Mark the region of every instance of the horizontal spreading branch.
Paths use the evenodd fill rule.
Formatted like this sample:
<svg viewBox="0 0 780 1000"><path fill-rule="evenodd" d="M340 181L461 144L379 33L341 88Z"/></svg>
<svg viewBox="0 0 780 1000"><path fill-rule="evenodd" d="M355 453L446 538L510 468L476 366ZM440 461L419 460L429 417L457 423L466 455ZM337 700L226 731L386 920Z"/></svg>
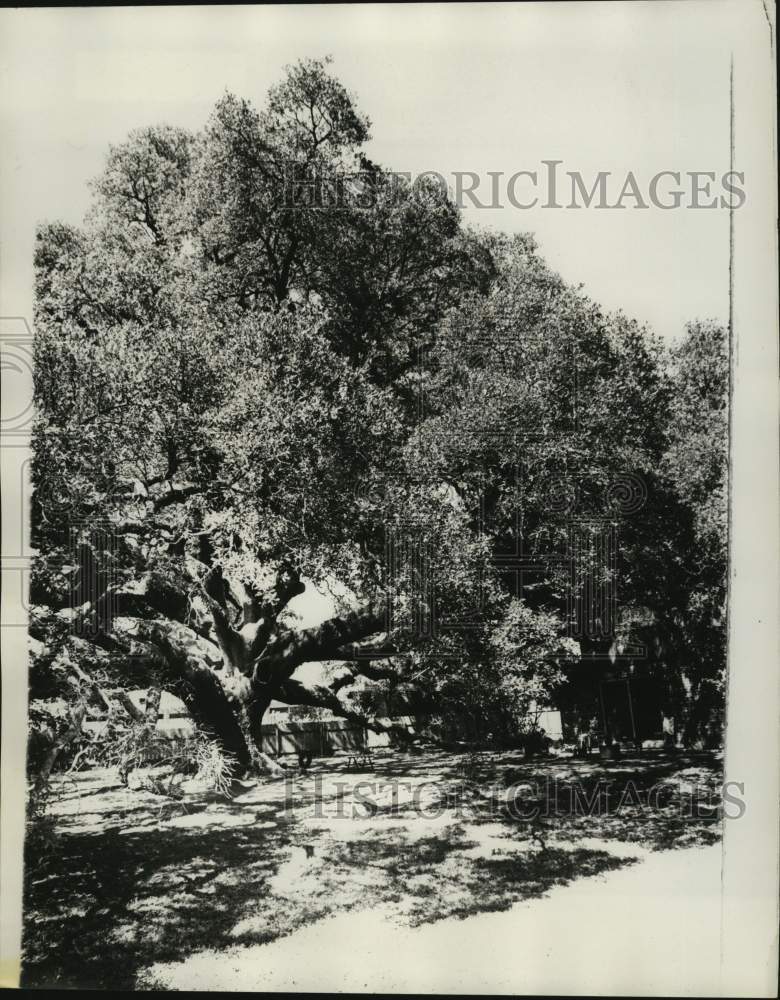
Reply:
<svg viewBox="0 0 780 1000"><path fill-rule="evenodd" d="M187 487L179 488L172 487L169 491L156 498L153 503L153 510L157 512L169 506L184 502L188 499L202 492L201 486L192 485Z"/></svg>
<svg viewBox="0 0 780 1000"><path fill-rule="evenodd" d="M343 658L342 653L348 644L381 632L385 626L384 618L370 610L353 612L345 616L332 618L319 626L298 632L287 632L268 645L255 664L252 679L253 686L260 688L281 683L291 677L297 667L306 662Z"/></svg>
<svg viewBox="0 0 780 1000"><path fill-rule="evenodd" d="M274 641L270 642L255 664L252 679L252 684L260 687L280 683L290 677L301 664L319 660L338 659L340 651L351 642L367 638L384 629L384 618L369 610L362 612L353 612L341 618L332 618L315 628L305 629L301 632L286 632Z"/></svg>
<svg viewBox="0 0 780 1000"><path fill-rule="evenodd" d="M334 658L357 662L391 658L401 655L405 652L396 643L381 642L374 644L355 643L342 647Z"/></svg>
<svg viewBox="0 0 780 1000"><path fill-rule="evenodd" d="M404 675L395 665L385 664L378 666L368 660L346 661L341 668L331 679L327 686L334 693L354 683L359 676L373 681L388 680L397 682L403 679Z"/></svg>
<svg viewBox="0 0 780 1000"><path fill-rule="evenodd" d="M289 680L282 683L277 689L276 696L278 700L291 705L311 707L319 707L328 709L334 714L368 728L375 732L402 732L397 725L387 724L375 718L366 716L344 705L328 687L321 685L304 685L297 681Z"/></svg>

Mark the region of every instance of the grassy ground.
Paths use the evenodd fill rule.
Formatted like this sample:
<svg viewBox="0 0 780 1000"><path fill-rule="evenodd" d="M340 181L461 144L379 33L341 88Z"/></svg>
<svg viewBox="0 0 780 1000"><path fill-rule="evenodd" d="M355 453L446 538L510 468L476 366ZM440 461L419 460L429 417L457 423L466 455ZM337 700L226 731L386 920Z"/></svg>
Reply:
<svg viewBox="0 0 780 1000"><path fill-rule="evenodd" d="M503 909L577 879L633 864L648 852L714 843L721 834L716 800L721 778L719 761L705 754L626 759L611 764L555 759L527 762L511 752L470 755L435 752L405 754L388 751L374 757L374 767L361 773L347 772L345 758L317 761L309 771L286 780L238 786L230 801L193 789L180 804L120 786L111 773L94 771L61 779L52 811L56 834L41 855L29 858L26 873L24 987L154 988L148 969L198 952L269 942L335 912L381 907L406 926Z"/></svg>

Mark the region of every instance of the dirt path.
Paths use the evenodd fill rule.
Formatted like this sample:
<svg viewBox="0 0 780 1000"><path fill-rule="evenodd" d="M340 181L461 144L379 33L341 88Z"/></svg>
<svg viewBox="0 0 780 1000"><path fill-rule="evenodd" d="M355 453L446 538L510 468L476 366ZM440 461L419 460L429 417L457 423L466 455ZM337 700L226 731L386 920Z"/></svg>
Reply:
<svg viewBox="0 0 780 1000"><path fill-rule="evenodd" d="M182 989L409 992L565 994L719 995L720 876L721 846L711 846L649 854L631 845L621 853L643 859L640 863L553 889L545 897L519 903L503 912L477 914L463 919L452 918L414 928L401 926L383 909L336 914L268 944L194 954L182 963L153 966L141 979L159 988Z"/></svg>

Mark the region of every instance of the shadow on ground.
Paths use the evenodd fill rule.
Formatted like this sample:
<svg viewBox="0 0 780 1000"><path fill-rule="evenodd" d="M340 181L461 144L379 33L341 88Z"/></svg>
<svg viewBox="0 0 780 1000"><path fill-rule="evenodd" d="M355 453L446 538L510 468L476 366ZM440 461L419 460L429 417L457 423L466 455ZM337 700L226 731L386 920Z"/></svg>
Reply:
<svg viewBox="0 0 780 1000"><path fill-rule="evenodd" d="M281 782L263 782L226 802L212 795L190 794L183 803L170 803L148 793L123 789L106 773L88 772L62 784L55 808L56 836L26 867L23 987L134 989L141 971L154 963L178 961L195 951L268 942L334 911L383 905L397 919L413 924L509 907L516 901L540 896L555 886L631 864L646 851L710 843L718 839L717 793L721 782L718 762L708 755L622 761L606 768L595 763L554 760L527 762L518 754L386 754L368 772L347 773L343 759L318 761L309 773Z"/></svg>

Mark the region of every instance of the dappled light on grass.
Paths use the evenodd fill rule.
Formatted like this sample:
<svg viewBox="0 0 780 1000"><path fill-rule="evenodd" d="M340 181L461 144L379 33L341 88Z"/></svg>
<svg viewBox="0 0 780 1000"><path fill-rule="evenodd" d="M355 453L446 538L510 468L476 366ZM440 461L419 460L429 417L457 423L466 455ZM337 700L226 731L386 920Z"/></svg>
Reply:
<svg viewBox="0 0 780 1000"><path fill-rule="evenodd" d="M609 765L552 758L527 762L512 752L484 754L477 763L466 755L378 753L373 771L351 775L341 759L316 760L309 773L283 781L260 781L230 799L193 791L178 802L111 784L110 774L69 777L53 809L57 832L56 845L27 869L24 985L133 988L144 969L205 951L267 943L336 912L381 907L390 919L412 926L506 908L542 896L554 887L630 865L653 851L715 842L721 829L711 808L721 781L718 762L705 754L626 760ZM597 804L598 782L610 782L612 809L585 815L567 808L567 791L576 787L584 799ZM506 793L524 787L524 807L538 806L541 814L529 820L512 814ZM640 801L613 808L630 783ZM649 789L666 789L651 809L641 801Z"/></svg>

